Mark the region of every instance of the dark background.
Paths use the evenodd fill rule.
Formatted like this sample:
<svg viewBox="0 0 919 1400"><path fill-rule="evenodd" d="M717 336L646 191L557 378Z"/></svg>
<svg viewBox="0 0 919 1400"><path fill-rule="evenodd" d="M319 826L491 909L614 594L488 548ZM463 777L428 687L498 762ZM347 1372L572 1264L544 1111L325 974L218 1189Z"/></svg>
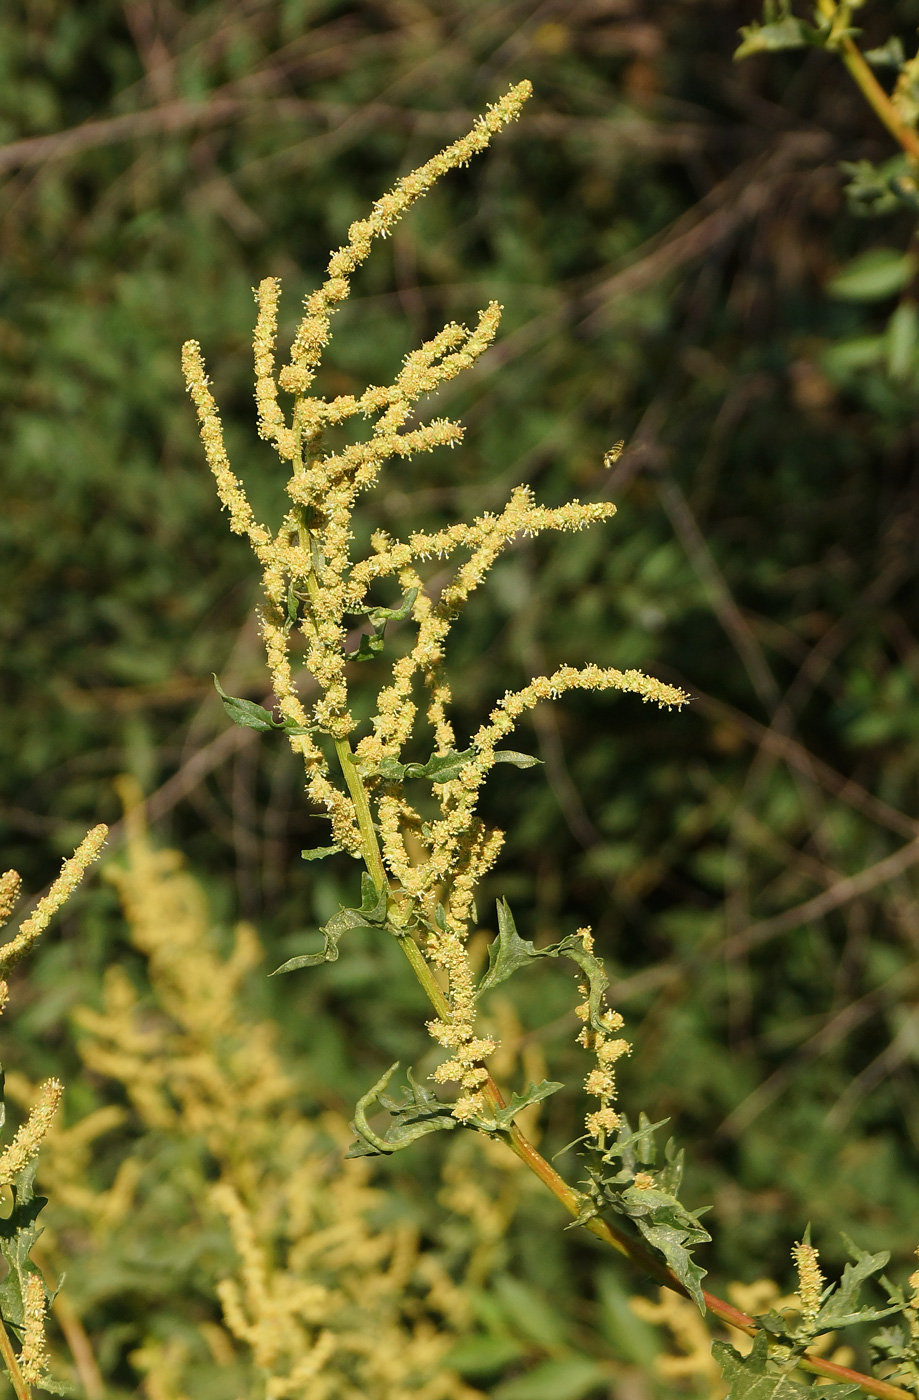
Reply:
<svg viewBox="0 0 919 1400"><path fill-rule="evenodd" d="M37 892L89 824L119 819L112 778L129 771L143 784L157 841L180 847L208 886L217 919L253 918L275 965L354 891L353 865L304 866L297 853L325 835L302 803L297 767L281 741L230 728L210 680L216 670L228 692L265 700L253 561L218 508L178 369L182 339L201 340L227 423L229 448L259 510L276 515L282 496L276 457L255 438L251 383L252 285L269 273L284 278L282 340L349 224L396 178L458 135L509 83L528 76L536 91L521 120L467 170L452 174L378 246L339 317L321 388L334 394L389 381L404 352L448 318L468 319L492 296L506 307L498 348L441 400L467 424L464 446L393 467L369 509L393 532L498 508L523 479L548 503L609 496L620 508L610 527L512 548L458 629L453 654L462 741L504 688L563 662L643 667L692 691L690 709L667 715L627 698L568 697L519 733L546 765L489 787L488 810L511 835L480 909L506 894L526 935L544 941L592 922L636 1046L621 1075L624 1107L670 1120L689 1156L688 1201L711 1203L713 1281L789 1276L788 1249L810 1219L831 1268L843 1255L839 1229L905 1265L919 1208L919 1030L915 851L855 888L844 884L919 836L916 349L891 346L890 316L916 294L843 301L827 285L853 257L878 246L907 251L914 225L906 212L871 221L849 212L839 161L887 159L895 148L836 58L815 49L732 62L739 26L757 17L752 3L643 0L167 3L163 0L6 3L0 18L0 380L2 395L0 831L5 857ZM261 991L313 1071L312 1104L348 1106L389 1061L428 1053L416 996L391 952L354 935L352 959ZM71 906L23 987L16 1056L36 1074L68 1061L70 1007L93 997L104 965L125 955L114 893L96 885ZM590 1295L591 1245L563 1237L551 1202L514 1238L512 1257L563 1309ZM569 984L556 967L521 987L520 1017L557 1077L580 1080ZM899 33L912 53L919 4L866 8L862 48ZM574 1137L583 1107L574 1093L548 1104L549 1145ZM437 1146L386 1168L396 1184L437 1170ZM628 448L608 472L602 456L621 437Z"/></svg>

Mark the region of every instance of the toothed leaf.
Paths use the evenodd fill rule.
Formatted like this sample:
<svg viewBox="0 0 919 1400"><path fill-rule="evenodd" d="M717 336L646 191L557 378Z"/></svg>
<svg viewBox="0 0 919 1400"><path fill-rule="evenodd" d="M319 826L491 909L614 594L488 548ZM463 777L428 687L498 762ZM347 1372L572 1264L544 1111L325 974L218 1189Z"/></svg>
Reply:
<svg viewBox="0 0 919 1400"><path fill-rule="evenodd" d="M796 1372L781 1368L779 1363L769 1358L767 1334L761 1331L756 1337L751 1352L743 1358L729 1343L717 1341L712 1345L712 1354L722 1370L722 1375L730 1387L726 1400L810 1400L814 1393L812 1387L799 1380ZM858 1389L857 1383L845 1383L819 1387L821 1400L827 1395L832 1400L838 1400Z"/></svg>
<svg viewBox="0 0 919 1400"><path fill-rule="evenodd" d="M885 1308L877 1308L870 1305L859 1306L858 1297L862 1284L885 1267L890 1257L888 1251L870 1254L862 1250L843 1233L843 1239L847 1249L855 1262L846 1265L841 1280L820 1309L816 1322L821 1332L843 1328L857 1322L878 1320L898 1310L896 1305Z"/></svg>
<svg viewBox="0 0 919 1400"><path fill-rule="evenodd" d="M555 948L537 949L532 942L522 939L518 933L512 913L506 899L497 900L498 933L488 948L489 966L479 984L477 995L484 993L508 979L521 967L537 958L555 955Z"/></svg>
<svg viewBox="0 0 919 1400"><path fill-rule="evenodd" d="M507 1106L494 1114L493 1118L485 1119L483 1114L477 1121L489 1131L508 1131L517 1115L528 1106L541 1101L564 1087L563 1083L544 1080L540 1084L527 1086L522 1094L514 1092Z"/></svg>

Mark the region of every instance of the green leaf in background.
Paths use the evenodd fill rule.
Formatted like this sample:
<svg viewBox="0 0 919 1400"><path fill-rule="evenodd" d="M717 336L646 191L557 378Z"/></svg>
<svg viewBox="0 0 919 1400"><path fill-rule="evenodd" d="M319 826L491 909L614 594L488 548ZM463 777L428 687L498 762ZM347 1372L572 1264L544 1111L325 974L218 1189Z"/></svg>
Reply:
<svg viewBox="0 0 919 1400"><path fill-rule="evenodd" d="M914 277L917 267L916 258L897 249L888 247L877 247L860 254L839 270L825 286L829 295L842 300L859 301L883 300L903 289Z"/></svg>
<svg viewBox="0 0 919 1400"><path fill-rule="evenodd" d="M494 1281L494 1292L498 1306L514 1332L535 1344L544 1352L557 1353L567 1350L570 1344L570 1322L558 1310L543 1289L530 1282L502 1272Z"/></svg>
<svg viewBox="0 0 919 1400"><path fill-rule="evenodd" d="M651 1365L661 1346L658 1330L635 1313L630 1301L635 1289L626 1287L626 1277L612 1268L602 1267L596 1272L595 1281L597 1300L600 1310L600 1325L606 1339L616 1355L629 1363L646 1367Z"/></svg>
<svg viewBox="0 0 919 1400"><path fill-rule="evenodd" d="M863 51L863 58L874 67L888 67L900 69L905 61L905 53L902 39L897 35L892 35L883 45L873 49Z"/></svg>
<svg viewBox="0 0 919 1400"><path fill-rule="evenodd" d="M915 167L906 155L900 154L878 164L865 159L852 162L846 161L839 162L839 169L850 178L845 190L850 211L857 216L871 218L882 216L904 206L919 210L919 194L915 177Z"/></svg>
<svg viewBox="0 0 919 1400"><path fill-rule="evenodd" d="M584 1357L572 1356L539 1362L524 1375L500 1385L491 1392L493 1400L580 1400L610 1380L609 1370L597 1362Z"/></svg>
<svg viewBox="0 0 919 1400"><path fill-rule="evenodd" d="M820 362L823 369L832 380L843 383L852 376L865 370L883 365L885 353L885 337L881 335L872 335L854 338L829 344L821 353Z"/></svg>
<svg viewBox="0 0 919 1400"><path fill-rule="evenodd" d="M915 374L919 357L919 312L914 301L903 301L894 311L889 320L886 333L887 371L894 380L905 381Z"/></svg>
<svg viewBox="0 0 919 1400"><path fill-rule="evenodd" d="M452 1348L445 1358L445 1364L465 1378L486 1377L527 1355L527 1348L510 1336L484 1335L479 1334L463 1339Z"/></svg>

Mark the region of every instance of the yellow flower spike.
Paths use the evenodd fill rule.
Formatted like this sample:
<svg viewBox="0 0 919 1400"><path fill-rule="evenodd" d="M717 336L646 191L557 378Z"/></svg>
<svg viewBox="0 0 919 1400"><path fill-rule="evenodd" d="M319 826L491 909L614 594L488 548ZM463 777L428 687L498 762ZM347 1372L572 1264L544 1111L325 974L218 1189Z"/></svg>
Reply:
<svg viewBox="0 0 919 1400"><path fill-rule="evenodd" d="M19 1364L24 1379L29 1384L39 1386L48 1378L49 1358L45 1333L45 1321L47 1302L43 1284L38 1274L29 1274L24 1285L24 1326L22 1347L19 1356Z"/></svg>
<svg viewBox="0 0 919 1400"><path fill-rule="evenodd" d="M255 395L258 415L258 430L261 437L274 443L282 459L294 460L296 448L295 434L287 426L278 402L278 387L275 380L274 371L280 289L280 279L270 277L262 280L255 294L259 309L254 338L254 356L256 379Z"/></svg>
<svg viewBox="0 0 919 1400"><path fill-rule="evenodd" d="M11 869L0 875L0 928L7 923L20 896L21 890L21 878L16 870Z"/></svg>
<svg viewBox="0 0 919 1400"><path fill-rule="evenodd" d="M472 156L485 149L495 133L519 116L522 107L532 92L532 85L525 81L514 86L479 119L471 131L416 170L399 180L392 190L376 202L369 218L355 222L349 229L348 240L330 259L326 283L306 299L304 316L292 347L290 365L280 372L281 388L305 395L329 338L331 316L338 305L350 294L350 275L367 259L374 238L386 236L410 206L450 170L467 164Z"/></svg>
<svg viewBox="0 0 919 1400"><path fill-rule="evenodd" d="M793 1245L792 1256L798 1276L799 1284L798 1295L800 1299L804 1320L809 1326L815 1322L820 1308L820 1298L826 1281L820 1269L818 1252L810 1242L809 1230L804 1240Z"/></svg>
<svg viewBox="0 0 919 1400"><path fill-rule="evenodd" d="M200 346L197 341L189 340L182 347L182 365L187 387L195 405L198 417L200 434L208 463L216 482L220 499L230 518L230 528L235 533L247 535L257 550L271 543L271 536L265 527L257 522L243 487L233 472L225 448L220 415L210 390Z"/></svg>
<svg viewBox="0 0 919 1400"><path fill-rule="evenodd" d="M63 1093L63 1086L57 1079L51 1079L42 1086L38 1100L8 1146L0 1154L0 1187L12 1185L19 1172L39 1153L42 1142L49 1130Z"/></svg>
<svg viewBox="0 0 919 1400"><path fill-rule="evenodd" d="M76 849L73 856L64 861L60 874L34 911L22 924L13 939L0 947L0 975L4 975L28 953L37 939L47 927L51 919L73 893L89 867L100 855L108 833L108 827L100 824L91 830ZM18 890L18 875L13 882L8 882L7 889L14 895ZM16 872L8 872L5 880Z"/></svg>

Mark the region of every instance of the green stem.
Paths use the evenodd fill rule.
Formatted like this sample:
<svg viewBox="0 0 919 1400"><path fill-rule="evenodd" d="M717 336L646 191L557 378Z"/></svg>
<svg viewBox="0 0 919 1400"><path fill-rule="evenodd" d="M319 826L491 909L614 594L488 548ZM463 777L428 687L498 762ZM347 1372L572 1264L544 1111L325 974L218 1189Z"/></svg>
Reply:
<svg viewBox="0 0 919 1400"><path fill-rule="evenodd" d="M891 99L875 76L860 50L851 38L841 40L840 55L851 76L876 114L897 142L912 159L919 160L919 135L902 120ZM818 0L817 8L823 17L829 20L834 19L838 10L837 0Z"/></svg>
<svg viewBox="0 0 919 1400"><path fill-rule="evenodd" d="M369 804L368 796L359 772L348 740L335 738L334 744L344 778L354 805L357 823L361 836L363 858L375 887L380 889L388 886L389 882L385 871Z"/></svg>
<svg viewBox="0 0 919 1400"><path fill-rule="evenodd" d="M361 838L361 851L365 864L376 889L381 889L389 885L369 804L368 795L347 738L336 739L334 743L341 770L354 805L356 819ZM417 944L407 931L398 941L423 989L440 1017L449 1016L449 1004ZM307 593L314 603L320 588L312 570L306 578ZM310 549L309 532L301 525L299 529L301 545L308 554Z"/></svg>
<svg viewBox="0 0 919 1400"><path fill-rule="evenodd" d="M362 852L368 871L377 889L389 886L370 810L368 796L348 741L335 739L336 751L348 789L354 803L357 821L362 840ZM449 1002L437 982L421 950L410 933L406 932L398 940L417 978L441 1019L449 1016Z"/></svg>
<svg viewBox="0 0 919 1400"><path fill-rule="evenodd" d="M14 1350L5 1326L0 1319L0 1354L18 1400L32 1400L30 1387L23 1377L18 1358Z"/></svg>

